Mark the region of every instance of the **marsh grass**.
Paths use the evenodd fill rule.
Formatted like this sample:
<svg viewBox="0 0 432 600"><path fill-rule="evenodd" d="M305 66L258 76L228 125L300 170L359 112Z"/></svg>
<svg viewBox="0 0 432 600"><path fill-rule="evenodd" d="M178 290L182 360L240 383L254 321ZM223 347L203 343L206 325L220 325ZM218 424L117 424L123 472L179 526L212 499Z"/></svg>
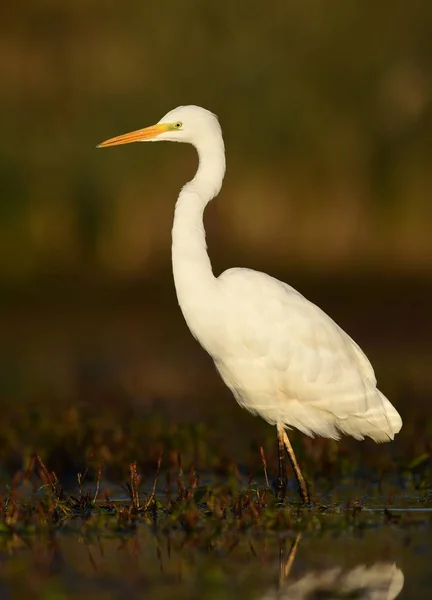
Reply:
<svg viewBox="0 0 432 600"><path fill-rule="evenodd" d="M258 597L257 592L274 584L278 571L277 562L300 534L307 556L316 556L315 548L328 544L334 561L357 563L363 555L373 561L386 559L392 537L402 540L399 547L410 549L417 538L428 544L432 521L432 498L430 480L430 458L427 452L414 456L407 445L405 458L390 455L378 461L374 472L368 466L361 476L353 455L350 475L344 448L312 453L308 445L297 448L306 466L313 493L313 504L302 506L295 488L290 488L283 504L277 501L272 487L273 449L255 444L255 460L239 463L220 455L208 428L189 423L177 424L154 414L144 428L145 418L134 423L134 415L127 410L127 421L119 421L119 415L90 417L87 412L75 412L76 420L70 419L70 407L67 418L51 420L51 437L46 422L41 432L36 425L23 439L29 449L38 439L39 449L22 457L22 466L14 474L5 472L0 503L0 544L1 572L5 588L20 597L51 598L87 597L108 598L124 596L162 598L175 596L180 599ZM323 463L330 480L310 477L317 457L327 457ZM52 464L61 465L61 458L65 465L80 465L76 471L54 470ZM4 439L15 439L18 433L10 428L0 428ZM399 512L401 506L423 508L422 512ZM115 422L120 430L128 428L128 435L116 439ZM347 559L346 545L353 540L359 541ZM126 463L129 450L137 458ZM65 437L60 458L58 442ZM4 463L10 465L17 461L16 455ZM15 421L16 428L25 426L25 422Z"/></svg>
<svg viewBox="0 0 432 600"><path fill-rule="evenodd" d="M108 532L131 531L142 523L164 531L181 531L195 538L200 545L211 548L222 539L230 539L234 544L237 536L249 530L274 531L284 532L361 530L365 528L413 522L413 516L393 514L391 506L400 507L400 494L389 494L378 507L375 499L366 497L364 493L344 500L334 500L335 495L316 496L312 505L304 506L292 492L282 504L277 499L267 480L265 484L257 483L252 475L245 479L234 464L226 479L202 482L192 463L185 474L179 453L175 472L171 468L162 473L163 457L161 452L155 466L153 481L143 485L144 478L133 461L129 466L129 480L122 486L123 494L121 498L111 496L103 484L103 463L99 463L92 481L89 475L90 467L77 474L74 492L67 492L54 471L50 469L36 452L31 457L26 471L18 471L0 498L0 534L4 537L27 537L42 532L66 531L80 522L84 530L104 535ZM418 486L405 485L404 496L408 495L412 507L432 507L432 493L425 480ZM261 448L262 467L266 467L265 453ZM160 484L161 474L165 474L165 484ZM413 461L413 467L418 468L418 461Z"/></svg>
<svg viewBox="0 0 432 600"><path fill-rule="evenodd" d="M401 514L396 509L407 507L432 508L432 471L428 421L408 420L407 434L393 444L379 446L365 442L356 445L346 440L339 443L300 436L293 438L296 451L310 485L313 500L310 506L301 505L291 472L286 500L281 504L276 500L273 487L276 462L276 445L272 428L265 427L268 437L259 436L251 441L239 429L239 446L246 449L235 460L227 453L228 437L218 423L189 421L155 410L145 412L110 393L90 405L77 402L67 405L51 402L39 407L8 406L0 426L0 453L2 468L0 494L0 545L67 533L78 529L83 536L128 536L143 525L166 535L180 533L201 549L225 551L239 543L243 535L253 532L286 534L300 532L358 532L377 527L410 526L425 518L413 513Z"/></svg>

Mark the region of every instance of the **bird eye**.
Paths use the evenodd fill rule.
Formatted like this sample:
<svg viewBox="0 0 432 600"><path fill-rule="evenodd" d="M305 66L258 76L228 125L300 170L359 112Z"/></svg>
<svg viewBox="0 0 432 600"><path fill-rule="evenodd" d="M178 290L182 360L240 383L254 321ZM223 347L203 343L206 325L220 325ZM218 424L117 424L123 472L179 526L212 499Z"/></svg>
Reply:
<svg viewBox="0 0 432 600"><path fill-rule="evenodd" d="M182 122L176 122L174 126L176 129L180 129L182 126Z"/></svg>

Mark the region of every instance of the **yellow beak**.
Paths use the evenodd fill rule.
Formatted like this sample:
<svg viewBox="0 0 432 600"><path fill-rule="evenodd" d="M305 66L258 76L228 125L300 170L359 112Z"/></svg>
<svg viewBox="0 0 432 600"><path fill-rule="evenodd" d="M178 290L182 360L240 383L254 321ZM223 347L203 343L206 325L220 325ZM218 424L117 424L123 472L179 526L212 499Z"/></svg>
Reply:
<svg viewBox="0 0 432 600"><path fill-rule="evenodd" d="M146 128L134 131L118 136L109 139L96 146L100 148L143 141L148 141L153 139L162 133L168 131L168 125L164 124L157 124Z"/></svg>

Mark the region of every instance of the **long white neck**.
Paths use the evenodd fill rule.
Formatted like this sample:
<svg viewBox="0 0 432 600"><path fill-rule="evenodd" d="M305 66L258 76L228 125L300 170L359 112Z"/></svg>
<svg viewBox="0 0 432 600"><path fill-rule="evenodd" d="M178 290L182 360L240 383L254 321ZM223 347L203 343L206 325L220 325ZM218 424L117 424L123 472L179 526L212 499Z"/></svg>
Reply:
<svg viewBox="0 0 432 600"><path fill-rule="evenodd" d="M217 281L213 274L210 260L208 255L203 220L204 210L209 201L219 193L225 172L225 154L222 136L218 135L202 145L197 146L199 161L199 166L194 178L183 187L176 204L172 235L172 259L174 279L179 304L189 326L194 334L194 319L199 318L199 312L209 304L215 291Z"/></svg>

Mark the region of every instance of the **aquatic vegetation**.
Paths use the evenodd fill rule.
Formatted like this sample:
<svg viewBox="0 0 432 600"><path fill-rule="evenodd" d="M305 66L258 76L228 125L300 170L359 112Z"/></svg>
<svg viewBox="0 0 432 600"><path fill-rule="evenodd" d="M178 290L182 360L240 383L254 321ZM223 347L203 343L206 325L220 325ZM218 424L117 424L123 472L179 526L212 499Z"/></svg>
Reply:
<svg viewBox="0 0 432 600"><path fill-rule="evenodd" d="M338 581L351 585L357 573L371 573L371 584L383 572L386 584L398 591L404 579L392 547L406 550L412 557L412 543L419 538L428 549L432 520L432 496L430 486L430 462L425 453L414 455L416 447L407 445L403 454L376 455L371 462L337 444L322 445L320 439L299 448L313 483L313 504L302 506L293 486L282 504L275 497L271 470L273 446L264 439L264 446L254 444L238 463L219 451L225 444L208 425L171 421L160 412L145 417L127 406L115 414L77 406L52 408L43 413L15 409L20 418L9 415L9 427L1 425L3 468L0 502L0 541L1 573L7 589L25 595L38 594L44 598L66 598L80 594L123 594L132 592L135 597L165 598L175 587L177 599L201 598L278 597L279 593L306 585L329 586ZM300 553L323 567L306 570L292 558L289 577L274 588L284 555L301 534ZM332 548L333 571L328 571L328 543ZM356 550L347 555L346 547L356 539ZM27 451L20 455L17 439ZM25 580L16 574L25 568Z"/></svg>

